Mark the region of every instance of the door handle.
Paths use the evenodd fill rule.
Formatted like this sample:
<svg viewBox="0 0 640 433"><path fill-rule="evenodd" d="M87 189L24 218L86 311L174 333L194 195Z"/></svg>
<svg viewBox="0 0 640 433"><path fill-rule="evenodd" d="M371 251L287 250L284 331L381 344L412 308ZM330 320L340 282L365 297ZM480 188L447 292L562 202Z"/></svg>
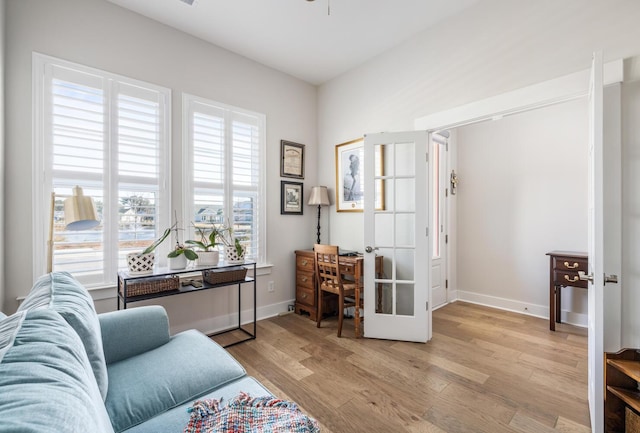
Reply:
<svg viewBox="0 0 640 433"><path fill-rule="evenodd" d="M604 274L604 284L609 283L617 284L618 282L618 278L616 274L608 275ZM578 271L579 276L580 280L585 280L593 282L593 274L589 274L589 275L586 274L582 271Z"/></svg>
<svg viewBox="0 0 640 433"><path fill-rule="evenodd" d="M367 246L366 248L365 246L365 252L370 253L374 251L374 250L378 250L378 248L376 247Z"/></svg>
<svg viewBox="0 0 640 433"><path fill-rule="evenodd" d="M593 282L593 274L588 274L588 275L583 271L578 271L579 279L583 281L588 281Z"/></svg>

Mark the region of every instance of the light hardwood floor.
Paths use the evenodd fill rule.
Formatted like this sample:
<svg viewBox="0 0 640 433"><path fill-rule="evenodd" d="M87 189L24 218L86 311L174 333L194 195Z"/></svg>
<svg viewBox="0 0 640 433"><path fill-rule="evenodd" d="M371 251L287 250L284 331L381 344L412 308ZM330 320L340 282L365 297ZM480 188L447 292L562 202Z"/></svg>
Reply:
<svg viewBox="0 0 640 433"><path fill-rule="evenodd" d="M550 332L545 320L461 302L456 302L435 311L433 315L433 340L425 344L353 338L353 320L345 320L342 339L336 336L337 318L323 320L323 328L319 329L306 316L288 315L258 322L257 339L228 349L244 365L248 372L279 397L295 401L307 413L319 421L323 432L463 432L590 433L587 397L587 343L585 330L561 324L557 332Z"/></svg>

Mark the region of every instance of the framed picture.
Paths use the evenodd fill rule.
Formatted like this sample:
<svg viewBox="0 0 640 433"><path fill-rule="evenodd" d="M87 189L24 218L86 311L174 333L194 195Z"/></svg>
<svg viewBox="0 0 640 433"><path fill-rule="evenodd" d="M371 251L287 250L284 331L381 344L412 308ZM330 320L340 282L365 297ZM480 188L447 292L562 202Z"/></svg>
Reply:
<svg viewBox="0 0 640 433"><path fill-rule="evenodd" d="M305 145L283 140L281 140L281 177L289 177L293 178L304 179L304 159Z"/></svg>
<svg viewBox="0 0 640 433"><path fill-rule="evenodd" d="M303 183L285 181L281 181L281 214L296 214L303 215Z"/></svg>
<svg viewBox="0 0 640 433"><path fill-rule="evenodd" d="M364 206L364 175L363 171L364 151L364 139L361 138L337 145L335 150L336 172L336 207L338 212L363 212ZM375 206L376 210L384 210L384 184L382 179L375 179L376 187ZM383 146L377 145L375 151L375 176L384 176Z"/></svg>

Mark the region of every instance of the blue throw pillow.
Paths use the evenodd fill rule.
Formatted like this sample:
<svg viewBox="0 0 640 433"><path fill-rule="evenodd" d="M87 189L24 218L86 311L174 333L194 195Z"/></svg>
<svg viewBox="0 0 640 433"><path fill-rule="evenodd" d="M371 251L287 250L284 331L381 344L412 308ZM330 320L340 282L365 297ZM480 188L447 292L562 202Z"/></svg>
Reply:
<svg viewBox="0 0 640 433"><path fill-rule="evenodd" d="M44 275L37 280L27 297L19 307L18 311L39 308L48 308L60 313L76 332L80 338L83 344L90 362L103 399L106 399L108 387L108 379L100 325L91 294L72 276L66 272L56 272Z"/></svg>
<svg viewBox="0 0 640 433"><path fill-rule="evenodd" d="M72 433L81 432L114 433L85 351L78 335L57 312L45 308L25 311L20 311L0 322L0 433Z"/></svg>

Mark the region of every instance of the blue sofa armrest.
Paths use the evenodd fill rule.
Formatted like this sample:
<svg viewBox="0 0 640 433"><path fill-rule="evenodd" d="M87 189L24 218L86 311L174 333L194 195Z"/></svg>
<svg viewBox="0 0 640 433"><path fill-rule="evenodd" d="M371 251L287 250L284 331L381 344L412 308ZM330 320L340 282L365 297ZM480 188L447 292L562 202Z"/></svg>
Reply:
<svg viewBox="0 0 640 433"><path fill-rule="evenodd" d="M111 364L151 350L167 343L170 339L168 315L162 306L144 306L135 308L99 314L98 318L100 323L106 364Z"/></svg>

